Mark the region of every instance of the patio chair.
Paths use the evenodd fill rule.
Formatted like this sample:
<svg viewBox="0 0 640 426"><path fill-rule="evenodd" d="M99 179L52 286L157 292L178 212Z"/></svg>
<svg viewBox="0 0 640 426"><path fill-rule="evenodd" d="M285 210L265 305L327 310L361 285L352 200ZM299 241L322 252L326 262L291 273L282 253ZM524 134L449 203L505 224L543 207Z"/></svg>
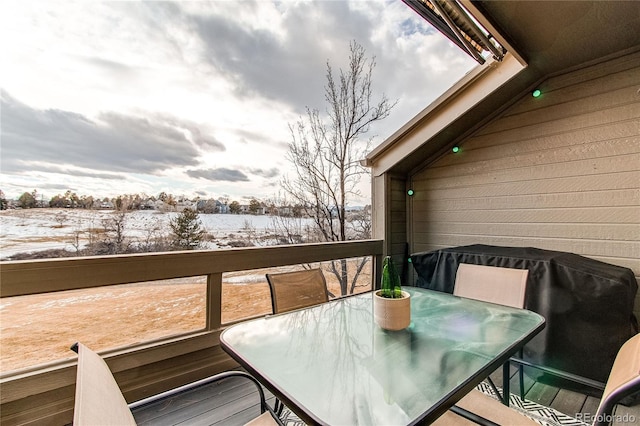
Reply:
<svg viewBox="0 0 640 426"><path fill-rule="evenodd" d="M455 281L453 294L459 296L522 309L524 305L527 279L528 275L528 269L518 269L461 263L458 267Z"/></svg>
<svg viewBox="0 0 640 426"><path fill-rule="evenodd" d="M524 307L528 270L461 263L457 270L453 294L458 296L518 308ZM519 363L518 368L520 390L520 397L524 400L524 375L523 366ZM498 397L502 399L504 403L508 406L508 392L503 391L502 397L493 382L489 377L488 382ZM522 351L520 351L520 358L522 358Z"/></svg>
<svg viewBox="0 0 640 426"><path fill-rule="evenodd" d="M307 307L326 302L329 300L325 279L321 269L306 270L282 273L270 274L265 274L270 287L273 313L276 314Z"/></svg>
<svg viewBox="0 0 640 426"><path fill-rule="evenodd" d="M242 371L227 371L141 400L128 405L117 384L106 362L97 354L81 343L76 343L70 348L78 353L78 361L73 424L77 426L92 426L96 425L109 426L118 426L137 425L131 410L174 397L178 395L215 382L231 377L240 377L248 380L256 385L259 394L261 415L250 421L247 425L255 426L278 425L282 424L266 401L263 389L254 377Z"/></svg>
<svg viewBox="0 0 640 426"><path fill-rule="evenodd" d="M615 406L624 399L640 392L640 334L637 334L626 342L619 350L604 388L603 395L596 413L590 413L594 426L609 425L616 417L612 415ZM537 423L520 414L514 410L479 392L471 392L458 402L457 406L438 419L434 424L443 426L448 425L456 426L475 423L482 424L521 425L529 424L538 425ZM579 378L580 384L588 383L589 379ZM560 374L566 379L578 378L577 376L568 376Z"/></svg>

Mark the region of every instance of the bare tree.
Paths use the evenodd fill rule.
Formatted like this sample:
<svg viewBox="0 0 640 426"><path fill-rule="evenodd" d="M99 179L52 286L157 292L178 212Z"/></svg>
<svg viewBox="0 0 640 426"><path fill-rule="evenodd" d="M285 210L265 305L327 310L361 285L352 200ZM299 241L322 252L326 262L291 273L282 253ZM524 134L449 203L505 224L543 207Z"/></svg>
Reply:
<svg viewBox="0 0 640 426"><path fill-rule="evenodd" d="M67 219L67 216L65 212L61 211L59 212L57 212L54 218L57 223L58 221L58 226L56 227L60 228L64 227L64 225Z"/></svg>
<svg viewBox="0 0 640 426"><path fill-rule="evenodd" d="M142 252L152 252L169 251L171 248L171 242L169 236L163 233L163 226L157 218L153 218L146 226L144 230L144 235L138 245L138 250Z"/></svg>
<svg viewBox="0 0 640 426"><path fill-rule="evenodd" d="M127 215L125 210L113 212L113 215L108 219L103 219L102 223L104 230L104 239L103 244L108 254L115 254L126 253L129 249L129 244L125 235L125 231Z"/></svg>
<svg viewBox="0 0 640 426"><path fill-rule="evenodd" d="M359 195L356 187L362 176L368 173L359 162L370 147L371 139L363 140L369 131L371 124L387 117L397 102L390 102L384 93L377 102L372 102L372 74L376 64L374 57L368 59L362 46L354 41L350 45L349 67L346 71L341 69L337 77L327 61L325 97L327 104L326 114L322 114L317 110L307 108L307 115L290 126L291 140L287 157L295 167L295 176L291 179L286 177L282 183L284 192L296 203L303 206L305 215L312 218L318 230L320 241L345 241L351 239L366 238L370 235L353 235L348 225L347 208L350 197ZM342 295L352 292L359 274L367 258L359 263L349 286L346 260L332 263L331 270L339 280Z"/></svg>

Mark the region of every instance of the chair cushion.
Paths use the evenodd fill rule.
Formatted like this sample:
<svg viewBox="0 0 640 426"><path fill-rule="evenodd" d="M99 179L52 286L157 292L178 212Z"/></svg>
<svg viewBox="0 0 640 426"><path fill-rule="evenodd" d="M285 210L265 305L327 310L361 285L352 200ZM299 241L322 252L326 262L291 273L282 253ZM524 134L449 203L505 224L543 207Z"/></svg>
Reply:
<svg viewBox="0 0 640 426"><path fill-rule="evenodd" d="M541 426L531 419L508 407L496 400L474 389L455 405L464 409L501 425L536 426ZM467 419L455 414L451 412L447 412L432 424L441 426L450 425L466 425L475 424Z"/></svg>
<svg viewBox="0 0 640 426"><path fill-rule="evenodd" d="M528 269L518 269L461 263L457 270L453 294L463 297L519 308L525 307L524 306L528 273Z"/></svg>
<svg viewBox="0 0 640 426"><path fill-rule="evenodd" d="M473 425L477 426L477 424L463 417L456 414L451 411L447 411L435 421L432 425L439 426L468 426Z"/></svg>

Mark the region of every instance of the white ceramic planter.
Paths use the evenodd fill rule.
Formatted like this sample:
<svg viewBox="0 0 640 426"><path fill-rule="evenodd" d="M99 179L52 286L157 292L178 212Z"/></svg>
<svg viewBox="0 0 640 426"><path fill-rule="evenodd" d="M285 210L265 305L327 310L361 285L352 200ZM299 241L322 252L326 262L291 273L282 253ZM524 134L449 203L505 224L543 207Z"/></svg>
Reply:
<svg viewBox="0 0 640 426"><path fill-rule="evenodd" d="M374 292L374 320L381 328L394 331L401 330L409 326L411 321L410 300L410 294L402 290L403 297L395 299L380 297L379 290Z"/></svg>

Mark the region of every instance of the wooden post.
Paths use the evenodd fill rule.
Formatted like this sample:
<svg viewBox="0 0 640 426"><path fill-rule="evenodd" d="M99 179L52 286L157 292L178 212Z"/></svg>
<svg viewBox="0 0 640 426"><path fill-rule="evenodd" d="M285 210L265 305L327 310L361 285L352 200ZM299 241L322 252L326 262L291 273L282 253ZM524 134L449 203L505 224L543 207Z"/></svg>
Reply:
<svg viewBox="0 0 640 426"><path fill-rule="evenodd" d="M222 321L221 317L222 313L222 273L213 273L207 275L207 285L206 302L207 306L206 311L206 324L207 330L216 330L221 328Z"/></svg>

